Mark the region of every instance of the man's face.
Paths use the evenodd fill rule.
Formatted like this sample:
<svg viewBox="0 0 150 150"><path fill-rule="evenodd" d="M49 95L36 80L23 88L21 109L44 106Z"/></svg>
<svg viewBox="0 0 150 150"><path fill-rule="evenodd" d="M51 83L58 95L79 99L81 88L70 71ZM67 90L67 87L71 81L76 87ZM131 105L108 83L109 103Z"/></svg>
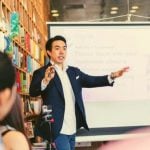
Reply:
<svg viewBox="0 0 150 150"><path fill-rule="evenodd" d="M62 65L64 62L66 58L67 51L67 47L65 43L63 41L59 40L55 41L52 43L52 50L47 52L49 53L48 54L53 62L59 65Z"/></svg>
<svg viewBox="0 0 150 150"><path fill-rule="evenodd" d="M8 88L0 92L0 120L3 120L10 111L16 99L16 87L15 85L12 89L8 89Z"/></svg>

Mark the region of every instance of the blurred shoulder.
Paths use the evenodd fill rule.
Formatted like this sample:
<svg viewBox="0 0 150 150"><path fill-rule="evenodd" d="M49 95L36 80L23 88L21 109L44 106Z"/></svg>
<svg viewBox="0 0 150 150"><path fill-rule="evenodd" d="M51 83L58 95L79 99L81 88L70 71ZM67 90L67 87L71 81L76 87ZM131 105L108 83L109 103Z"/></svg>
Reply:
<svg viewBox="0 0 150 150"><path fill-rule="evenodd" d="M10 131L6 133L3 137L4 144L8 149L15 150L29 150L29 146L26 138L25 135L20 132L16 131Z"/></svg>

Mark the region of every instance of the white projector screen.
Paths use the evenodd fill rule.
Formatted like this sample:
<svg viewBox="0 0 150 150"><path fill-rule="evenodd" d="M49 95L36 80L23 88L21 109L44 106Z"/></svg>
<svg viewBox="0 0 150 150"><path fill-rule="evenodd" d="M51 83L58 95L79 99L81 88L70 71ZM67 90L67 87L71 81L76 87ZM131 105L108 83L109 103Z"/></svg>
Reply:
<svg viewBox="0 0 150 150"><path fill-rule="evenodd" d="M116 79L115 83L113 87L103 87L99 88L83 89L83 96L85 101L120 101L137 100L135 101L144 100L150 100L150 24L113 24L79 23L49 23L49 37L52 37L56 35L61 35L65 37L67 41L68 52L67 61L69 65L75 66L79 68L84 72L91 75L103 75L108 74L119 69L123 67L130 66L129 72L125 73L123 77Z"/></svg>

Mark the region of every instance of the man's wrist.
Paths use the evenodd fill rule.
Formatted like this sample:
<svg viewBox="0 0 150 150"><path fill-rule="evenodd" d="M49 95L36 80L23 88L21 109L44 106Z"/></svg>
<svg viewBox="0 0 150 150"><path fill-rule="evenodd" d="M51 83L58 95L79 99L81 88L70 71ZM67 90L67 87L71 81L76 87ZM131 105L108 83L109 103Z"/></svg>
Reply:
<svg viewBox="0 0 150 150"><path fill-rule="evenodd" d="M113 81L116 77L114 72L113 71L110 75L110 77Z"/></svg>

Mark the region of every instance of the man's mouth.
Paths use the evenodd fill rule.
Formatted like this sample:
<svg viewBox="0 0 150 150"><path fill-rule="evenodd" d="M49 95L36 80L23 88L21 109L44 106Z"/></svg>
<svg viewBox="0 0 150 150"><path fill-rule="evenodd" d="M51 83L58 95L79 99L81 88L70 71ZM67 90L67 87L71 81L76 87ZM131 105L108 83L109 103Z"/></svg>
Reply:
<svg viewBox="0 0 150 150"><path fill-rule="evenodd" d="M61 59L64 59L64 56L60 56L57 58Z"/></svg>

